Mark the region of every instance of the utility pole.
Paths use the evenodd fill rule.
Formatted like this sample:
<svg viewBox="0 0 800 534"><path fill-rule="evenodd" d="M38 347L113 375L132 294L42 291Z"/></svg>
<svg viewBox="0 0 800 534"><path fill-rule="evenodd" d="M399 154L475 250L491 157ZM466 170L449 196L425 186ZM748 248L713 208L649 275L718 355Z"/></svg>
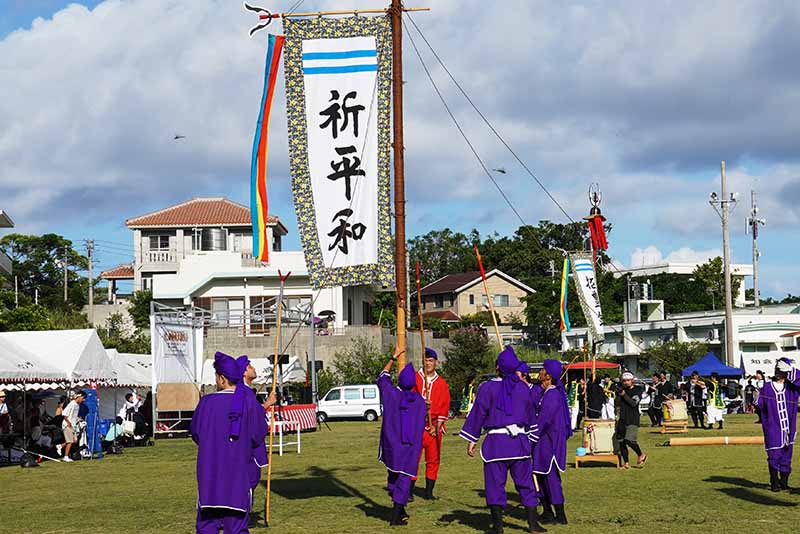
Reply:
<svg viewBox="0 0 800 534"><path fill-rule="evenodd" d="M746 228L751 233L752 239L752 255L753 273L754 307L760 306L760 296L758 280L758 265L760 254L757 244L758 234L758 226L766 224L766 220L758 217L759 210L757 206L756 197L756 192L751 189L751 209Z"/></svg>
<svg viewBox="0 0 800 534"><path fill-rule="evenodd" d="M402 369L406 362L407 297L408 293L407 285L405 218L404 164L403 109L402 21L403 9L402 0L392 0L390 11L392 28L392 95L393 117L393 159L394 181L395 241L395 274L397 306L396 311L397 342L396 347L398 351L402 351L398 357L398 368Z"/></svg>
<svg viewBox="0 0 800 534"><path fill-rule="evenodd" d="M93 262L94 244L94 240L90 239L87 242L88 263L89 303L89 321L90 325L94 325L94 305L93 282L94 284L93 275Z"/></svg>
<svg viewBox="0 0 800 534"><path fill-rule="evenodd" d="M63 281L64 303L66 304L68 301L68 253L69 247L65 245L64 250L64 256L63 269L64 267Z"/></svg>
<svg viewBox="0 0 800 534"><path fill-rule="evenodd" d="M14 278L15 298L15 308L18 307L18 278L15 274Z"/></svg>
<svg viewBox="0 0 800 534"><path fill-rule="evenodd" d="M720 165L721 173L721 187L720 198L712 191L709 202L720 216L722 222L723 244L723 256L725 299L725 324L726 346L726 365L735 366L734 355L731 278L730 269L729 217L730 206L736 204L736 193L728 194L725 170L725 164L723 160Z"/></svg>

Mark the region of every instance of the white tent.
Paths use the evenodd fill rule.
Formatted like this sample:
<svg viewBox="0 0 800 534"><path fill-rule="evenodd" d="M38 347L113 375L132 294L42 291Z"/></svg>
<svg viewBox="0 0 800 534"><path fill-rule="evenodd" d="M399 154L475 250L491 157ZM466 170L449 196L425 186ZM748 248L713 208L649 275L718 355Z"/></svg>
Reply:
<svg viewBox="0 0 800 534"><path fill-rule="evenodd" d="M113 419L125 404L125 397L129 392L145 396L146 391L151 390L152 376L152 356L148 354L119 353L116 349L106 349L107 354L112 363L117 384L111 387L100 388L98 395L101 401L99 413L101 419Z"/></svg>
<svg viewBox="0 0 800 534"><path fill-rule="evenodd" d="M4 338L0 338L0 383L10 383L56 381L62 381L67 379L67 374L53 366L46 363L24 348Z"/></svg>
<svg viewBox="0 0 800 534"><path fill-rule="evenodd" d="M95 330L91 329L79 330L0 332L0 340L9 342L20 347L38 358L41 362L62 372L66 375L67 379L73 382L106 381L111 381L115 378L113 366Z"/></svg>
<svg viewBox="0 0 800 534"><path fill-rule="evenodd" d="M283 374L282 379L283 385L292 382L305 382L306 378L306 372L303 368L298 357L291 357L288 364L282 366ZM272 359L268 358L256 358L250 360L257 373L257 377L252 384L259 386L272 383ZM203 385L215 385L215 372L213 366L213 359L208 359L204 361L203 370Z"/></svg>

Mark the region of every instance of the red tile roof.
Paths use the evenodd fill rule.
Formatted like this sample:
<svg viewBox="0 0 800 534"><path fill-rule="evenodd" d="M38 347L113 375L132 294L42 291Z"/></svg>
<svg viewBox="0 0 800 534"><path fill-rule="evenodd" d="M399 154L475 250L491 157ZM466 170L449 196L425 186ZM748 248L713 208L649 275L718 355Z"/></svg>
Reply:
<svg viewBox="0 0 800 534"><path fill-rule="evenodd" d="M421 289L421 294L426 295L445 294L450 293L468 283L480 278L480 271L469 272L447 275L440 279L426 286Z"/></svg>
<svg viewBox="0 0 800 534"><path fill-rule="evenodd" d="M126 220L126 224L129 228L148 227L234 225L250 226L251 222L250 208L225 198L196 198L189 201L144 215ZM279 225L286 233L286 229L277 216L268 216L269 225Z"/></svg>
<svg viewBox="0 0 800 534"><path fill-rule="evenodd" d="M459 321L460 317L451 310L447 309L445 310L437 310L435 311L423 312L423 318L429 318L438 319L444 321Z"/></svg>
<svg viewBox="0 0 800 534"><path fill-rule="evenodd" d="M104 271L100 273L100 279L134 279L134 270L132 265L128 264L123 264L111 269Z"/></svg>

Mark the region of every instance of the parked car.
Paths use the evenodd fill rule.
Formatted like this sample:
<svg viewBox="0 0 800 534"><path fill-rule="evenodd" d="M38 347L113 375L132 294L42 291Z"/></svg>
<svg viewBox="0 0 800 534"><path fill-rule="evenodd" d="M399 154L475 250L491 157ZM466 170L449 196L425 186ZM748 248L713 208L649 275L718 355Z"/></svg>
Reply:
<svg viewBox="0 0 800 534"><path fill-rule="evenodd" d="M320 423L335 418L363 418L368 421L375 421L382 413L379 391L377 385L372 384L364 385L351 385L332 388L318 403L317 412L317 418Z"/></svg>

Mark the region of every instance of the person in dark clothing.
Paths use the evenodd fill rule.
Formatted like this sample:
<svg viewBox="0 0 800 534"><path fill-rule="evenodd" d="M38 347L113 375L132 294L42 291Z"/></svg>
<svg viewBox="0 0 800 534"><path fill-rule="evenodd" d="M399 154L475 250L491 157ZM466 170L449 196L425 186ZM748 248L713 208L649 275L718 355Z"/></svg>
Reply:
<svg viewBox="0 0 800 534"><path fill-rule="evenodd" d="M671 382L669 381L665 372L660 372L660 378L659 383L661 387L660 392L662 397L662 401L670 400L674 398L675 389Z"/></svg>
<svg viewBox="0 0 800 534"><path fill-rule="evenodd" d="M693 423L695 428L699 428L704 427L704 418L706 405L705 394L705 384L700 378L698 372L693 372L690 381L684 385L684 390L686 397L687 409L692 418Z"/></svg>
<svg viewBox="0 0 800 534"><path fill-rule="evenodd" d="M589 383L587 387L588 406L587 411L587 419L602 419L602 413L606 398L605 393L601 384L601 380L599 377Z"/></svg>
<svg viewBox="0 0 800 534"><path fill-rule="evenodd" d="M639 405L642 394L642 389L633 383L634 377L632 373L628 372L622 374L622 385L617 391L620 409L616 428L615 437L617 441L622 462L622 469L630 469L628 446L637 454L637 467L643 467L647 459L647 455L643 453L638 443L638 431L640 420Z"/></svg>
<svg viewBox="0 0 800 534"><path fill-rule="evenodd" d="M576 428L581 428L581 422L586 416L585 409L586 411L586 381L584 378L580 378L578 384L577 391L579 408L578 409L578 415L577 424Z"/></svg>
<svg viewBox="0 0 800 534"><path fill-rule="evenodd" d="M647 386L647 392L650 399L647 412L651 422L652 427L660 426L662 403L660 397L660 377L657 373L653 375L651 384Z"/></svg>
<svg viewBox="0 0 800 534"><path fill-rule="evenodd" d="M745 412L749 414L753 413L753 409L755 402L755 393L756 389L752 382L752 379L748 379L747 385L744 389L745 408Z"/></svg>

